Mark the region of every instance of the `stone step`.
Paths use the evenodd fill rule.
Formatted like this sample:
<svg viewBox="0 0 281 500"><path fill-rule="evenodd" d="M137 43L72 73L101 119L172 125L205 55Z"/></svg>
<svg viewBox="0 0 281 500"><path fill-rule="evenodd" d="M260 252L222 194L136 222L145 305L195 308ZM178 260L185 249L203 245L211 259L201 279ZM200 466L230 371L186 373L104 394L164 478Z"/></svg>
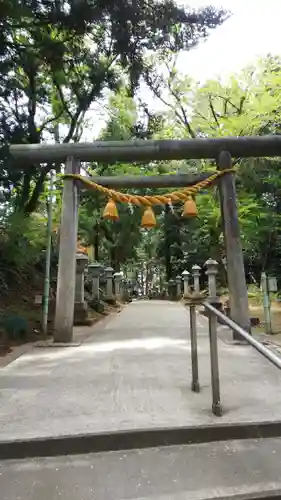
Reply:
<svg viewBox="0 0 281 500"><path fill-rule="evenodd" d="M114 452L122 450L130 450L168 447L175 446L195 445L224 441L274 438L281 439L281 422L263 422L257 423L251 422L227 424L206 425L185 427L136 429L94 433L86 432L82 434L74 434L55 436L47 436L40 438L0 440L0 460L19 459L38 457L53 457L63 455L70 455L91 453Z"/></svg>
<svg viewBox="0 0 281 500"><path fill-rule="evenodd" d="M187 500L219 500L226 499L233 500L276 499L281 498L281 438L267 439L222 441L218 442L137 450L66 456L1 461L0 467L1 500L13 500L17 498L21 500L93 500Z"/></svg>

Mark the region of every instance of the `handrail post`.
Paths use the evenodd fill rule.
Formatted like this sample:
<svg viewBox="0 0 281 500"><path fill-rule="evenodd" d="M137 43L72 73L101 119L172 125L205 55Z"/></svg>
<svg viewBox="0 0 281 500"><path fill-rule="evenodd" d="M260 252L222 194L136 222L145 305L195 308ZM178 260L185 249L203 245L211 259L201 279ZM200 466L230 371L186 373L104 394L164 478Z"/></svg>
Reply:
<svg viewBox="0 0 281 500"><path fill-rule="evenodd" d="M199 376L198 363L197 335L196 312L196 307L193 303L189 305L190 319L190 328L191 350L192 374L192 383L191 387L193 392L200 392ZM200 292L199 283L200 267L195 265L192 268L192 272L194 284L194 292Z"/></svg>
<svg viewBox="0 0 281 500"><path fill-rule="evenodd" d="M222 416L222 407L220 399L220 386L219 373L218 354L217 331L217 317L213 314L209 312L208 318L209 320L209 330L210 352L211 375L212 391L212 411L214 415L218 416ZM218 263L212 259L208 259L205 265L207 269L206 273L208 277L209 300L211 303L215 302L216 296L216 277L218 270Z"/></svg>

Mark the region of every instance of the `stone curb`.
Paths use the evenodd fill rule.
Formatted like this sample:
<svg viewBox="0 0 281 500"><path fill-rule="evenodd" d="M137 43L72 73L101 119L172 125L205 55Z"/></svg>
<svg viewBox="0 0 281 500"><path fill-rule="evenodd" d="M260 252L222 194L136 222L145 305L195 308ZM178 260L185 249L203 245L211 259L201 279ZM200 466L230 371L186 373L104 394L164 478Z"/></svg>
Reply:
<svg viewBox="0 0 281 500"><path fill-rule="evenodd" d="M29 440L16 440L0 441L0 460L7 459L19 459L37 457L45 457L105 452L147 448L205 443L219 441L281 437L281 421L271 422L230 424L189 427L142 429L109 432L93 434L87 434L67 435L55 437L34 438Z"/></svg>
<svg viewBox="0 0 281 500"><path fill-rule="evenodd" d="M219 487L214 491L207 490L202 492L201 490L197 491L190 491L173 495L173 500L186 500L190 498L193 500L281 500L281 489L273 486L272 489L263 489L260 484L259 489L254 489L250 492L244 491L243 485L241 488L241 492L233 493L233 488L222 488L221 491ZM168 500L167 495L157 497L157 500ZM148 500L148 499L144 498L140 498L137 500ZM279 482L277 486L281 485ZM250 488L246 488L247 491Z"/></svg>
<svg viewBox="0 0 281 500"><path fill-rule="evenodd" d="M246 486L242 485L238 487L218 487L214 489L210 488L196 491L195 490L173 494L173 500L185 500L189 499L196 500L273 500L280 500L281 496L280 482L277 483L273 483L269 485L267 483L263 484ZM165 494L156 498L158 500L166 500L169 498ZM149 500L145 498L140 498L137 500Z"/></svg>

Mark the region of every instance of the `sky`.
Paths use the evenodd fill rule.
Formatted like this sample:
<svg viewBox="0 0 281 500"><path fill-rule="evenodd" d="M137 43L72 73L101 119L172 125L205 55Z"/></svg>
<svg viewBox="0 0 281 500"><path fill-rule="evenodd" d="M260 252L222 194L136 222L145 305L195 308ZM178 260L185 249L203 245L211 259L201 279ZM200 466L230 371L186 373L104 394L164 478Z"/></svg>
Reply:
<svg viewBox="0 0 281 500"><path fill-rule="evenodd" d="M213 31L207 40L199 44L198 48L192 50L181 57L179 69L197 80L203 80L219 76L226 76L231 73L236 73L248 64L253 62L259 57L271 53L281 55L281 36L280 32L281 10L281 0L188 0L177 0L179 4L197 8L210 5L231 11L232 15L223 25Z"/></svg>
<svg viewBox="0 0 281 500"><path fill-rule="evenodd" d="M254 63L257 58L270 54L281 56L281 35L280 31L281 15L281 0L175 0L180 5L185 5L195 9L210 5L230 11L232 15L223 25L213 30L208 38L200 43L195 49L181 55L178 61L178 68L180 72L189 76L195 80L202 82L210 78L225 77L233 73L237 73L249 64ZM90 140L97 137L104 125L104 114L95 111L90 120L90 127L84 130L83 139ZM143 98L148 104L151 109L159 111L164 106L149 93L143 89Z"/></svg>

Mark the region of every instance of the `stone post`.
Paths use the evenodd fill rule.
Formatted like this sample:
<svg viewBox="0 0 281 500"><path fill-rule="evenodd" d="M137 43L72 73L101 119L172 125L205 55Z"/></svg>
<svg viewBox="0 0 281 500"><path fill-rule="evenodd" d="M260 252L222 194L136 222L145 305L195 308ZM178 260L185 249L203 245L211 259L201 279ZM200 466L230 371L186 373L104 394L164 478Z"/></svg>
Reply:
<svg viewBox="0 0 281 500"><path fill-rule="evenodd" d="M99 279L100 274L101 270L101 266L100 263L96 262L97 263L93 263L88 266L88 272L90 277L92 281L92 300L96 300L98 301L100 296L99 291L100 286Z"/></svg>
<svg viewBox="0 0 281 500"><path fill-rule="evenodd" d="M85 269L87 265L88 261L88 257L84 254L80 253L76 253L76 272L75 293L75 302L78 303L83 303L84 301L84 277Z"/></svg>
<svg viewBox="0 0 281 500"><path fill-rule="evenodd" d="M170 300L175 300L177 292L176 289L176 282L172 279L171 278L168 282L168 295Z"/></svg>
<svg viewBox="0 0 281 500"><path fill-rule="evenodd" d="M177 296L178 300L180 300L182 295L182 278L179 274L177 277L176 275L176 286Z"/></svg>
<svg viewBox="0 0 281 500"><path fill-rule="evenodd" d="M130 302L132 301L133 283L131 279L129 279L127 283L127 287L128 299Z"/></svg>
<svg viewBox="0 0 281 500"><path fill-rule="evenodd" d="M205 262L206 269L207 267L206 274L208 278L209 302L213 304L214 305L218 304L217 290L216 287L216 276L218 272L218 267L219 265L215 260L209 259Z"/></svg>
<svg viewBox="0 0 281 500"><path fill-rule="evenodd" d="M201 270L200 266L199 266L195 264L195 265L192 266L192 272L194 283L194 292L200 292L200 274Z"/></svg>
<svg viewBox="0 0 281 500"><path fill-rule="evenodd" d="M113 279L114 269L111 267L107 267L106 269L105 267L106 286L106 300L110 302L110 301L114 301L113 292Z"/></svg>
<svg viewBox="0 0 281 500"><path fill-rule="evenodd" d="M125 279L123 278L125 277L121 278L120 287L120 291L121 299L122 301L126 301L126 291L127 283Z"/></svg>
<svg viewBox="0 0 281 500"><path fill-rule="evenodd" d="M184 292L183 297L186 298L188 297L189 291L189 275L190 273L186 270L184 270L182 274L182 276L184 284Z"/></svg>
<svg viewBox="0 0 281 500"><path fill-rule="evenodd" d="M121 299L121 283L122 275L120 272L116 272L114 275L115 293L115 299L118 301L122 300Z"/></svg>
<svg viewBox="0 0 281 500"><path fill-rule="evenodd" d="M83 324L87 322L88 316L88 312L87 303L85 302L84 291L84 277L85 269L88 262L88 258L85 254L79 253L76 256L76 271L75 292L74 315L74 322L77 326L77 324Z"/></svg>
<svg viewBox="0 0 281 500"><path fill-rule="evenodd" d="M261 288L263 296L263 304L264 312L265 328L266 332L268 335L272 333L271 318L270 305L270 301L268 287L268 278L265 272L261 272Z"/></svg>
<svg viewBox="0 0 281 500"><path fill-rule="evenodd" d="M122 292L121 290L122 300L125 302L129 302L130 300L129 288L129 284L127 279L123 279L122 282Z"/></svg>

